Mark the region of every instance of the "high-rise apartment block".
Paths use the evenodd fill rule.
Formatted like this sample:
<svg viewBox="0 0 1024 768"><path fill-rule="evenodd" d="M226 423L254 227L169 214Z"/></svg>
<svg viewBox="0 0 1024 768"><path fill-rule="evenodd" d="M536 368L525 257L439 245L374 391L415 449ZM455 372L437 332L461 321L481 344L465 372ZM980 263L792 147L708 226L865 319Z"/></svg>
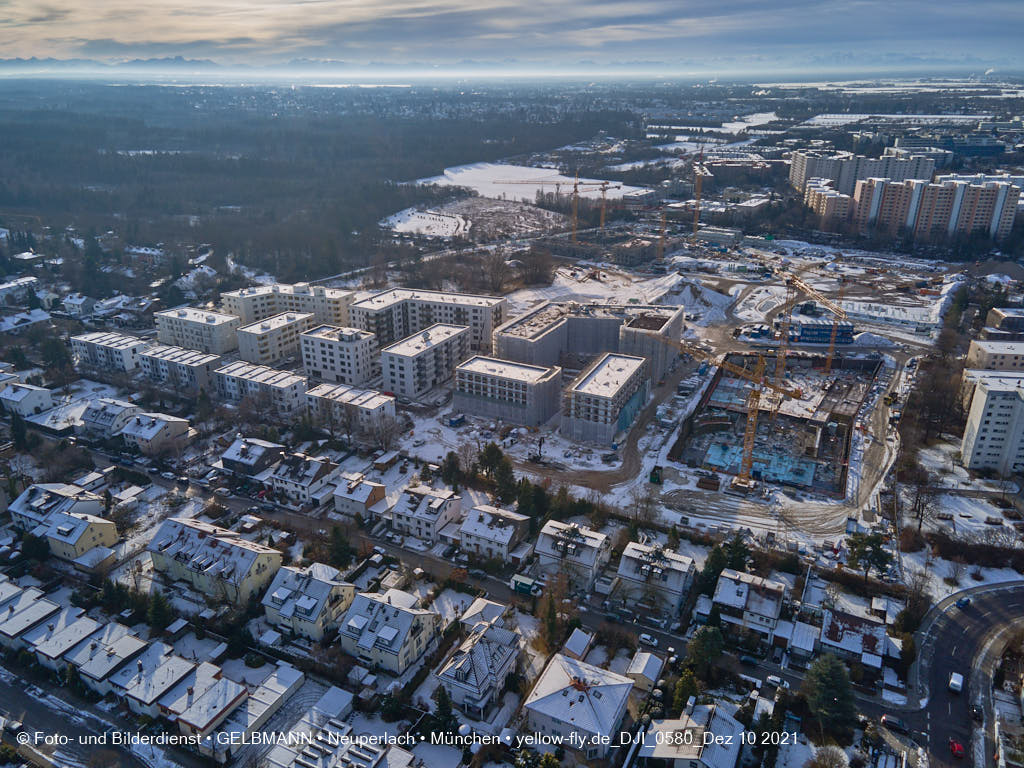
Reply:
<svg viewBox="0 0 1024 768"><path fill-rule="evenodd" d="M935 169L935 160L930 157L914 155L907 157L886 155L879 158L872 158L847 152L837 152L817 150L797 150L791 154L790 181L793 187L804 192L810 179L818 178L834 180L834 189L843 194L852 195L858 180L880 177L900 181L907 179L931 179Z"/></svg>
<svg viewBox="0 0 1024 768"><path fill-rule="evenodd" d="M410 398L415 398L452 378L455 367L469 356L470 329L466 326L442 324L435 324L418 333L384 348L381 357L385 390Z"/></svg>
<svg viewBox="0 0 1024 768"><path fill-rule="evenodd" d="M356 328L321 325L302 333L300 341L303 365L309 376L327 381L358 386L380 375L380 368L376 337L372 332Z"/></svg>

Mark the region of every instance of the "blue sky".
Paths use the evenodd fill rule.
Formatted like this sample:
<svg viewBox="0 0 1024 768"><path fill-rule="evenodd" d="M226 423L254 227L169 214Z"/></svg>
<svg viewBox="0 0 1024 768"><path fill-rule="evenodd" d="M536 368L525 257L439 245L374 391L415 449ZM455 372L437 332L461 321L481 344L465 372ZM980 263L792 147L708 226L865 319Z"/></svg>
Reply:
<svg viewBox="0 0 1024 768"><path fill-rule="evenodd" d="M1024 70L1024 0L519 0L89 0L0 0L0 57L91 58L105 60L175 56L212 59L224 64L265 66L300 58L337 60L361 65L380 63L396 66L411 62L456 70L468 60L497 69L577 72L632 69L654 73L766 73L797 69L809 76L850 70L979 69Z"/></svg>

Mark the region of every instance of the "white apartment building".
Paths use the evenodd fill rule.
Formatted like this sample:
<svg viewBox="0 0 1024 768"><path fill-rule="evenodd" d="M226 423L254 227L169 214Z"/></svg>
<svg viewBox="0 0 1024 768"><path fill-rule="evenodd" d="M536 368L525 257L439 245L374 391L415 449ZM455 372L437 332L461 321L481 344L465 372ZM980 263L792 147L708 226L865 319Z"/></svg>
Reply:
<svg viewBox="0 0 1024 768"><path fill-rule="evenodd" d="M370 668L379 667L398 677L435 647L441 628L441 617L435 611L417 608L418 600L414 595L399 590L391 589L384 593L358 593L339 625L338 641L344 651L357 658L362 665Z"/></svg>
<svg viewBox="0 0 1024 768"><path fill-rule="evenodd" d="M93 369L104 372L110 371L125 372L133 371L139 366L140 354L152 343L135 337L111 332L92 332L71 337L71 347L76 369Z"/></svg>
<svg viewBox="0 0 1024 768"><path fill-rule="evenodd" d="M212 354L222 355L237 348L238 344L236 334L241 322L237 316L189 307L181 307L154 313L158 340L163 344L199 350Z"/></svg>
<svg viewBox="0 0 1024 768"><path fill-rule="evenodd" d="M466 326L435 324L414 335L386 347L382 350L381 357L385 391L413 399L450 380L457 365L469 356L470 329Z"/></svg>
<svg viewBox="0 0 1024 768"><path fill-rule="evenodd" d="M230 402L237 403L247 398L252 398L269 407L268 417L285 418L299 415L305 403L305 395L307 384L307 377L241 361L236 361L214 371L214 378L217 392L219 397Z"/></svg>
<svg viewBox="0 0 1024 768"><path fill-rule="evenodd" d="M564 573L572 585L585 590L590 588L610 559L612 546L609 537L584 526L549 519L540 532L535 550L541 571L548 574Z"/></svg>
<svg viewBox="0 0 1024 768"><path fill-rule="evenodd" d="M267 621L285 632L319 642L328 631L336 627L342 616L354 599L356 591L355 586L342 580L340 572L331 566L319 563L312 563L305 568L285 567L279 569L263 598L262 603Z"/></svg>
<svg viewBox="0 0 1024 768"><path fill-rule="evenodd" d="M371 332L355 328L326 325L320 325L301 334L300 342L303 366L310 377L338 383L359 386L381 374L376 336Z"/></svg>
<svg viewBox="0 0 1024 768"><path fill-rule="evenodd" d="M177 392L194 394L202 390L209 392L213 387L213 372L222 365L220 356L181 347L161 345L157 344L149 347L139 353L139 365L147 380Z"/></svg>
<svg viewBox="0 0 1024 768"><path fill-rule="evenodd" d="M787 586L781 582L725 568L719 578L711 601L719 608L723 629L739 635L760 636L761 641L770 645L773 641L788 591Z"/></svg>
<svg viewBox="0 0 1024 768"><path fill-rule="evenodd" d="M930 181L935 169L935 158L919 155L904 157L890 155L874 158L843 152L812 150L796 150L791 154L790 183L803 193L809 180L813 178L832 179L835 183L834 188L844 195L852 195L857 181L874 177L882 177L897 181L917 179Z"/></svg>
<svg viewBox="0 0 1024 768"><path fill-rule="evenodd" d="M449 489L435 489L422 485L415 485L404 489L392 511L392 525L393 529L429 542L436 542L440 532L446 525L456 520L461 512L461 498Z"/></svg>
<svg viewBox="0 0 1024 768"><path fill-rule="evenodd" d="M1017 473L1024 465L1024 379L1019 375L992 372L978 372L974 377L975 385L961 445L961 461L966 468L973 470L991 470L1002 476Z"/></svg>
<svg viewBox="0 0 1024 768"><path fill-rule="evenodd" d="M268 365L292 356L298 356L300 335L312 326L314 317L311 313L282 313L238 328L237 333L239 356L242 360L256 364Z"/></svg>
<svg viewBox="0 0 1024 768"><path fill-rule="evenodd" d="M461 325L470 327L469 345L471 349L486 351L490 349L492 331L502 324L507 301L498 297L399 288L388 290L366 299L353 303L350 308L350 325L374 332L381 347L414 334L435 324Z"/></svg>
<svg viewBox="0 0 1024 768"><path fill-rule="evenodd" d="M692 586L697 571L693 559L670 549L631 542L624 549L618 568L619 587L614 596L631 605L672 616L677 614Z"/></svg>
<svg viewBox="0 0 1024 768"><path fill-rule="evenodd" d="M305 392L306 405L312 421L328 430L333 430L349 438L359 435L372 435L380 425L394 421L396 417L396 398L374 390L359 389L343 384L328 384L324 383Z"/></svg>
<svg viewBox="0 0 1024 768"><path fill-rule="evenodd" d="M552 419L558 412L561 393L561 368L554 366L540 366L476 355L459 364L455 370L455 387L453 405L455 411L491 419L496 418L514 424L526 426L538 426Z"/></svg>
<svg viewBox="0 0 1024 768"><path fill-rule="evenodd" d="M461 548L464 552L471 553L482 559L497 559L507 563L510 553L528 533L530 517L489 505L478 505L469 510L459 530Z"/></svg>
<svg viewBox="0 0 1024 768"><path fill-rule="evenodd" d="M354 295L353 291L319 286L312 286L308 283L298 283L293 285L279 284L253 286L222 294L221 298L223 311L238 316L243 324L250 324L281 313L313 313L316 323L344 325L349 322L348 308Z"/></svg>
<svg viewBox="0 0 1024 768"><path fill-rule="evenodd" d="M649 389L646 358L612 353L606 353L589 365L564 392L561 420L561 434L575 441L610 444L620 432L627 431L647 400Z"/></svg>
<svg viewBox="0 0 1024 768"><path fill-rule="evenodd" d="M242 606L246 605L251 596L262 591L274 577L281 565L282 555L278 550L244 539L236 532L194 519L170 518L163 521L148 545L154 569L169 579L183 581L207 595Z"/></svg>
<svg viewBox="0 0 1024 768"><path fill-rule="evenodd" d="M1012 342L981 340L971 340L965 363L965 369L974 369L998 371L1024 371L1024 342Z"/></svg>

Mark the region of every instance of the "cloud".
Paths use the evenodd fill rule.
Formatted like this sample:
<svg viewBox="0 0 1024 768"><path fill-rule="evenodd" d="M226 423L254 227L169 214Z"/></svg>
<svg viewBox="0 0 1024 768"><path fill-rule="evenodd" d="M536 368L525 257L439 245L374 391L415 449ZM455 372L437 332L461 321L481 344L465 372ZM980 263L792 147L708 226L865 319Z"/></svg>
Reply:
<svg viewBox="0 0 1024 768"><path fill-rule="evenodd" d="M882 55L919 55L957 60L968 54L982 55L988 65L1024 65L1024 4L1014 0L899 0L709 0L400 0L150 0L105 0L101 4L79 0L0 0L0 48L6 56L137 58L178 55L216 59L220 62L269 65L297 58L323 58L353 61L422 61L445 66L466 59L552 63L591 60L597 68L605 62L636 60L664 62L725 60L799 63L841 50L863 63L878 62Z"/></svg>

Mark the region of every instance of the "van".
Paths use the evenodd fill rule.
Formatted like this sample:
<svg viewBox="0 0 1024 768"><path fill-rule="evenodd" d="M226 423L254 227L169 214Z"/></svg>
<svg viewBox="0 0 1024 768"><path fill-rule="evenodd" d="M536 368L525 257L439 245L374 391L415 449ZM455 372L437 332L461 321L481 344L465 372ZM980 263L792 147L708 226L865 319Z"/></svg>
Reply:
<svg viewBox="0 0 1024 768"><path fill-rule="evenodd" d="M951 673L948 686L950 690L955 693L960 693L963 689L963 682L964 682L962 674L958 673Z"/></svg>
<svg viewBox="0 0 1024 768"><path fill-rule="evenodd" d="M881 724L892 732L905 734L909 733L909 728L903 721L889 714L884 714L881 718Z"/></svg>

